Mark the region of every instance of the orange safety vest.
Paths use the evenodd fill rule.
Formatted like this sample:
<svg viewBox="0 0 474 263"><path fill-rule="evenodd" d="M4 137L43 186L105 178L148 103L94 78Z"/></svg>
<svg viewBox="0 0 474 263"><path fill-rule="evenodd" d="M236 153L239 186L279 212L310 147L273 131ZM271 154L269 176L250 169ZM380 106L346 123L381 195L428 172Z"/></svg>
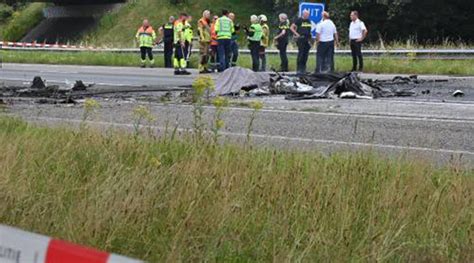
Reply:
<svg viewBox="0 0 474 263"><path fill-rule="evenodd" d="M154 30L151 26L149 26L146 28L142 26L142 27L139 28L137 32L136 37L139 42L140 47L153 47L154 43L156 39L156 34Z"/></svg>
<svg viewBox="0 0 474 263"><path fill-rule="evenodd" d="M208 42L213 39L212 38L210 35L209 24L207 19L203 18L201 18L198 22L199 27L200 41L204 42Z"/></svg>
<svg viewBox="0 0 474 263"><path fill-rule="evenodd" d="M216 46L218 45L217 38L217 33L215 29L215 22L211 24L211 44L212 46Z"/></svg>

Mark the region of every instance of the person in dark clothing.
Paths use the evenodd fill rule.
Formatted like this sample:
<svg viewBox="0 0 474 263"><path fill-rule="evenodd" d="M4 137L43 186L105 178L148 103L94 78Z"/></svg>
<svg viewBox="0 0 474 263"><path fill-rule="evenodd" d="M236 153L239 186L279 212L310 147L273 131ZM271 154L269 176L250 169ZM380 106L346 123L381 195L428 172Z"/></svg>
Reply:
<svg viewBox="0 0 474 263"><path fill-rule="evenodd" d="M296 39L298 48L297 65L297 73L302 74L306 73L306 66L309 54L311 47L312 36L311 35L311 22L309 18L310 14L309 10L304 10L301 18L299 18L291 25L290 29L294 35Z"/></svg>
<svg viewBox="0 0 474 263"><path fill-rule="evenodd" d="M287 48L289 40L289 36L290 24L288 20L288 18L286 14L283 13L279 15L279 23L280 21L278 34L274 39L275 43L276 41L276 46L279 51L280 58L281 62L280 68L280 72L288 72L288 65Z"/></svg>
<svg viewBox="0 0 474 263"><path fill-rule="evenodd" d="M239 36L238 35L240 31L240 24L236 23L235 18L235 14L230 12L229 17L234 23L234 33L232 34L231 51L231 57L230 62L231 60L231 66L233 67L237 66L238 59L239 55L239 49L238 40Z"/></svg>
<svg viewBox="0 0 474 263"><path fill-rule="evenodd" d="M363 67L362 44L364 40L368 35L368 31L364 23L359 19L359 15L358 11L352 11L350 15L351 21L352 21L350 25L349 32L350 44L353 61L352 71L357 71L357 65L359 64L358 71L363 71Z"/></svg>
<svg viewBox="0 0 474 263"><path fill-rule="evenodd" d="M164 47L164 64L166 68L173 68L172 57L173 59L173 51L174 41L173 37L174 33L174 25L175 19L173 16L169 16L169 22L160 27L159 31L162 38L162 40Z"/></svg>
<svg viewBox="0 0 474 263"><path fill-rule="evenodd" d="M262 26L260 25L258 17L256 15L252 15L250 21L251 19L251 25L249 28L245 27L244 29L247 35L247 38L249 42L249 47L251 55L252 61L252 70L256 72L258 72L259 71L260 49L261 40L263 35Z"/></svg>

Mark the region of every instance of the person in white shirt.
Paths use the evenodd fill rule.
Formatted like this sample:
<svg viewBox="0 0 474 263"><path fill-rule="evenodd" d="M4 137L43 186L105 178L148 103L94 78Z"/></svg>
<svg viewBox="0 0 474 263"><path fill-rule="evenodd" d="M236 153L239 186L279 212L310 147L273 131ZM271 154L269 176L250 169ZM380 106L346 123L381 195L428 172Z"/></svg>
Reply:
<svg viewBox="0 0 474 263"><path fill-rule="evenodd" d="M317 62L316 71L317 73L326 72L332 72L335 70L334 59L335 47L339 45L339 41L338 36L337 29L334 23L330 20L330 16L328 12L323 12L323 21L318 24L316 29L317 37Z"/></svg>
<svg viewBox="0 0 474 263"><path fill-rule="evenodd" d="M350 22L349 34L351 51L353 60L353 64L352 71L356 71L358 66L358 70L362 72L364 64L363 63L362 48L362 44L365 38L367 37L368 31L364 23L359 19L359 15L358 11L352 11L350 15L351 23Z"/></svg>

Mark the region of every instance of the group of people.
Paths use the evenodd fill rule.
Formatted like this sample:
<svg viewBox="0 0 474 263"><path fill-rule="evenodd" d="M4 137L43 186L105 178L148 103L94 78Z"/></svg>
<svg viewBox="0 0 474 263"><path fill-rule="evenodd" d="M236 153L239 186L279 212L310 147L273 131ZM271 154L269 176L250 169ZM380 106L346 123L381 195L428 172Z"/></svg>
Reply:
<svg viewBox="0 0 474 263"><path fill-rule="evenodd" d="M235 22L235 14L223 9L221 16L212 16L210 10L205 10L197 23L200 59L199 64L199 72L203 74L217 71L221 72L232 66L236 66L239 55L239 47L238 40L241 29L240 25ZM171 16L168 22L159 28L160 42L148 20L144 20L136 35L140 46L142 67L146 67L146 56L150 61L150 67L154 65L152 49L155 44L163 42L164 47L164 55L165 67L170 68L174 67L176 75L187 75L191 74L186 69L189 63L194 35L191 16L181 12L178 18ZM288 64L287 48L292 34L298 47L297 66L297 73L302 74L306 73L306 66L311 48L315 42L312 36L312 24L309 11L303 11L301 16L291 24L287 15L283 13L279 15L279 21L278 32L273 39L279 52L281 62L279 71L284 72L289 71ZM267 62L266 57L266 50L270 44L270 29L267 16L263 15L251 15L250 20L250 25L242 27L247 39L252 61L252 71L266 71ZM323 20L316 25L317 61L316 72L331 72L335 70L334 59L335 48L340 44L337 29L328 12L323 12ZM368 33L366 26L360 19L357 11L352 11L350 15L351 21L349 32L350 44L353 60L353 71L363 71L362 44Z"/></svg>

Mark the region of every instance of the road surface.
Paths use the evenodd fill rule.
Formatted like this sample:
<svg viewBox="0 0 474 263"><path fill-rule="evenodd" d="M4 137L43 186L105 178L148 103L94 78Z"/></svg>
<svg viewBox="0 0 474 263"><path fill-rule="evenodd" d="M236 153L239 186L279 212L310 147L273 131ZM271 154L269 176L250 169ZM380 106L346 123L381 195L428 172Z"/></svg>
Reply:
<svg viewBox="0 0 474 263"><path fill-rule="evenodd" d="M141 86L153 86L160 85L173 86L190 85L196 76L185 76L173 77L173 69L144 69L140 68L120 67L81 66L61 65L20 64L12 64L4 63L0 69L1 73L0 80L7 81L31 81L34 76L40 76L45 79L50 83L55 83L59 84L67 82L72 82L80 79L86 83L94 83L100 86L126 86L130 87Z"/></svg>
<svg viewBox="0 0 474 263"><path fill-rule="evenodd" d="M474 90L474 78L460 78L452 82L439 84L433 91L442 90L462 89L467 93L466 99L460 99L439 97L421 97L414 99L345 100L285 101L280 96L259 98L265 102L265 107L257 116L252 138L253 143L272 147L301 149L328 153L350 150L373 150L387 156L405 156L444 164L456 161L474 168L474 101L469 100ZM0 78L9 81L22 81L31 80L33 76L39 75L52 81L62 82L80 79L87 82L126 86L159 85L179 86L191 84L195 76L173 76L171 71L160 69L148 69L96 67L25 65L5 65ZM192 105L182 104L165 104L140 100L133 97L120 98L97 98L102 106L90 124L103 129L111 127L133 129L134 120L132 116L133 109L138 105L147 105L157 120L150 126L161 133L167 127L178 127L179 131L192 128ZM83 110L81 105L39 105L30 100L13 100L9 108L9 114L22 117L29 121L46 125L71 124L76 125L81 122ZM222 133L228 139L241 142L246 140L247 128L252 110L245 107L229 107L224 114L226 126ZM206 106L205 120L211 123L214 109ZM250 99L238 99L236 104L245 104Z"/></svg>

